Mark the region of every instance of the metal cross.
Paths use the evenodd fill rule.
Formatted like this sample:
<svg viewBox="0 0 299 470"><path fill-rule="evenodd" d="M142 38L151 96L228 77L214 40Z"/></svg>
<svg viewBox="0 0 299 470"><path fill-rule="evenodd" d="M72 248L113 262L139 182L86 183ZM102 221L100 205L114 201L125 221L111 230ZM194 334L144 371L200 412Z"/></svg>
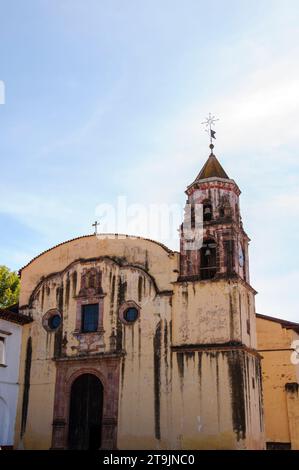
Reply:
<svg viewBox="0 0 299 470"><path fill-rule="evenodd" d="M97 229L98 225L99 225L101 224L97 221L96 220L94 224L91 225L94 227L95 227L94 234L97 235Z"/></svg>
<svg viewBox="0 0 299 470"><path fill-rule="evenodd" d="M201 123L201 124L205 126L205 131L209 134L210 138L210 143L212 146L212 141L213 137L215 140L215 132L212 128L212 126L214 126L216 121L220 120L219 119L209 113L209 115L206 119L206 120Z"/></svg>

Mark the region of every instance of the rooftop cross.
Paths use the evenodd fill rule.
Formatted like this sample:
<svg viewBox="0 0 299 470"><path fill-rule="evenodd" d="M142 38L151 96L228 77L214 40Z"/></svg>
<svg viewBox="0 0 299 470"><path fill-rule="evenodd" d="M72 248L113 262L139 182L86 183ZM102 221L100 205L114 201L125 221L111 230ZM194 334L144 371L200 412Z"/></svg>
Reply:
<svg viewBox="0 0 299 470"><path fill-rule="evenodd" d="M214 146L212 142L212 139L216 139L215 135L216 133L217 132L212 129L212 126L214 126L216 121L220 120L219 119L209 113L209 115L206 119L206 120L201 123L201 124L205 126L205 131L209 134L210 138L210 149L213 150Z"/></svg>
<svg viewBox="0 0 299 470"><path fill-rule="evenodd" d="M95 226L94 234L97 235L97 229L98 225L99 225L101 224L97 221L95 221L92 225L94 228Z"/></svg>

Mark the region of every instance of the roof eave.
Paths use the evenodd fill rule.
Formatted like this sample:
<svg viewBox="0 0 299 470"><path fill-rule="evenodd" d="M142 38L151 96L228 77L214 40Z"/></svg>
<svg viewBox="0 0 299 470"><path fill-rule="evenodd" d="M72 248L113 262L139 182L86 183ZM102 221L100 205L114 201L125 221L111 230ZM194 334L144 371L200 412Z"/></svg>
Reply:
<svg viewBox="0 0 299 470"><path fill-rule="evenodd" d="M229 183L234 185L237 190L238 195L242 194L241 193L241 191L236 182L232 179L223 178L214 176L212 177L206 178L199 180L196 179L186 188L185 193L188 194L189 190L193 188L194 186L198 186L202 184L209 183L218 182L225 183Z"/></svg>

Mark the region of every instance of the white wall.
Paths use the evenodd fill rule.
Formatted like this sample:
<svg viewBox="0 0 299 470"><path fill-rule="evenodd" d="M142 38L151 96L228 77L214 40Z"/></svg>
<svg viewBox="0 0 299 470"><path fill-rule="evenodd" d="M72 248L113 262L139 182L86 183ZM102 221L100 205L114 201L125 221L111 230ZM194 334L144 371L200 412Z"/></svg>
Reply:
<svg viewBox="0 0 299 470"><path fill-rule="evenodd" d="M13 445L14 439L14 431L19 383L18 385L19 365L20 356L21 334L22 326L2 319L0 319L0 335L5 338L5 363L6 367L0 366L0 445ZM11 333L10 335L5 335L4 332Z"/></svg>

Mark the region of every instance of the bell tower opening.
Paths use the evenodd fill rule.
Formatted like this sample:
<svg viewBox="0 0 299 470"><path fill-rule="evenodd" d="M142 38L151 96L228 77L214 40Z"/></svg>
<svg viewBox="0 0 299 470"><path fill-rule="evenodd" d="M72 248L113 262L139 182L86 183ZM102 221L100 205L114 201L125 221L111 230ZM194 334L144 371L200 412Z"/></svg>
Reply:
<svg viewBox="0 0 299 470"><path fill-rule="evenodd" d="M203 221L206 222L211 221L213 217L212 208L212 203L211 205L210 201L204 201L203 204Z"/></svg>
<svg viewBox="0 0 299 470"><path fill-rule="evenodd" d="M217 246L214 239L208 239L204 241L204 242L200 251L200 278L203 280L210 279L214 278L217 271L216 256L216 248Z"/></svg>

